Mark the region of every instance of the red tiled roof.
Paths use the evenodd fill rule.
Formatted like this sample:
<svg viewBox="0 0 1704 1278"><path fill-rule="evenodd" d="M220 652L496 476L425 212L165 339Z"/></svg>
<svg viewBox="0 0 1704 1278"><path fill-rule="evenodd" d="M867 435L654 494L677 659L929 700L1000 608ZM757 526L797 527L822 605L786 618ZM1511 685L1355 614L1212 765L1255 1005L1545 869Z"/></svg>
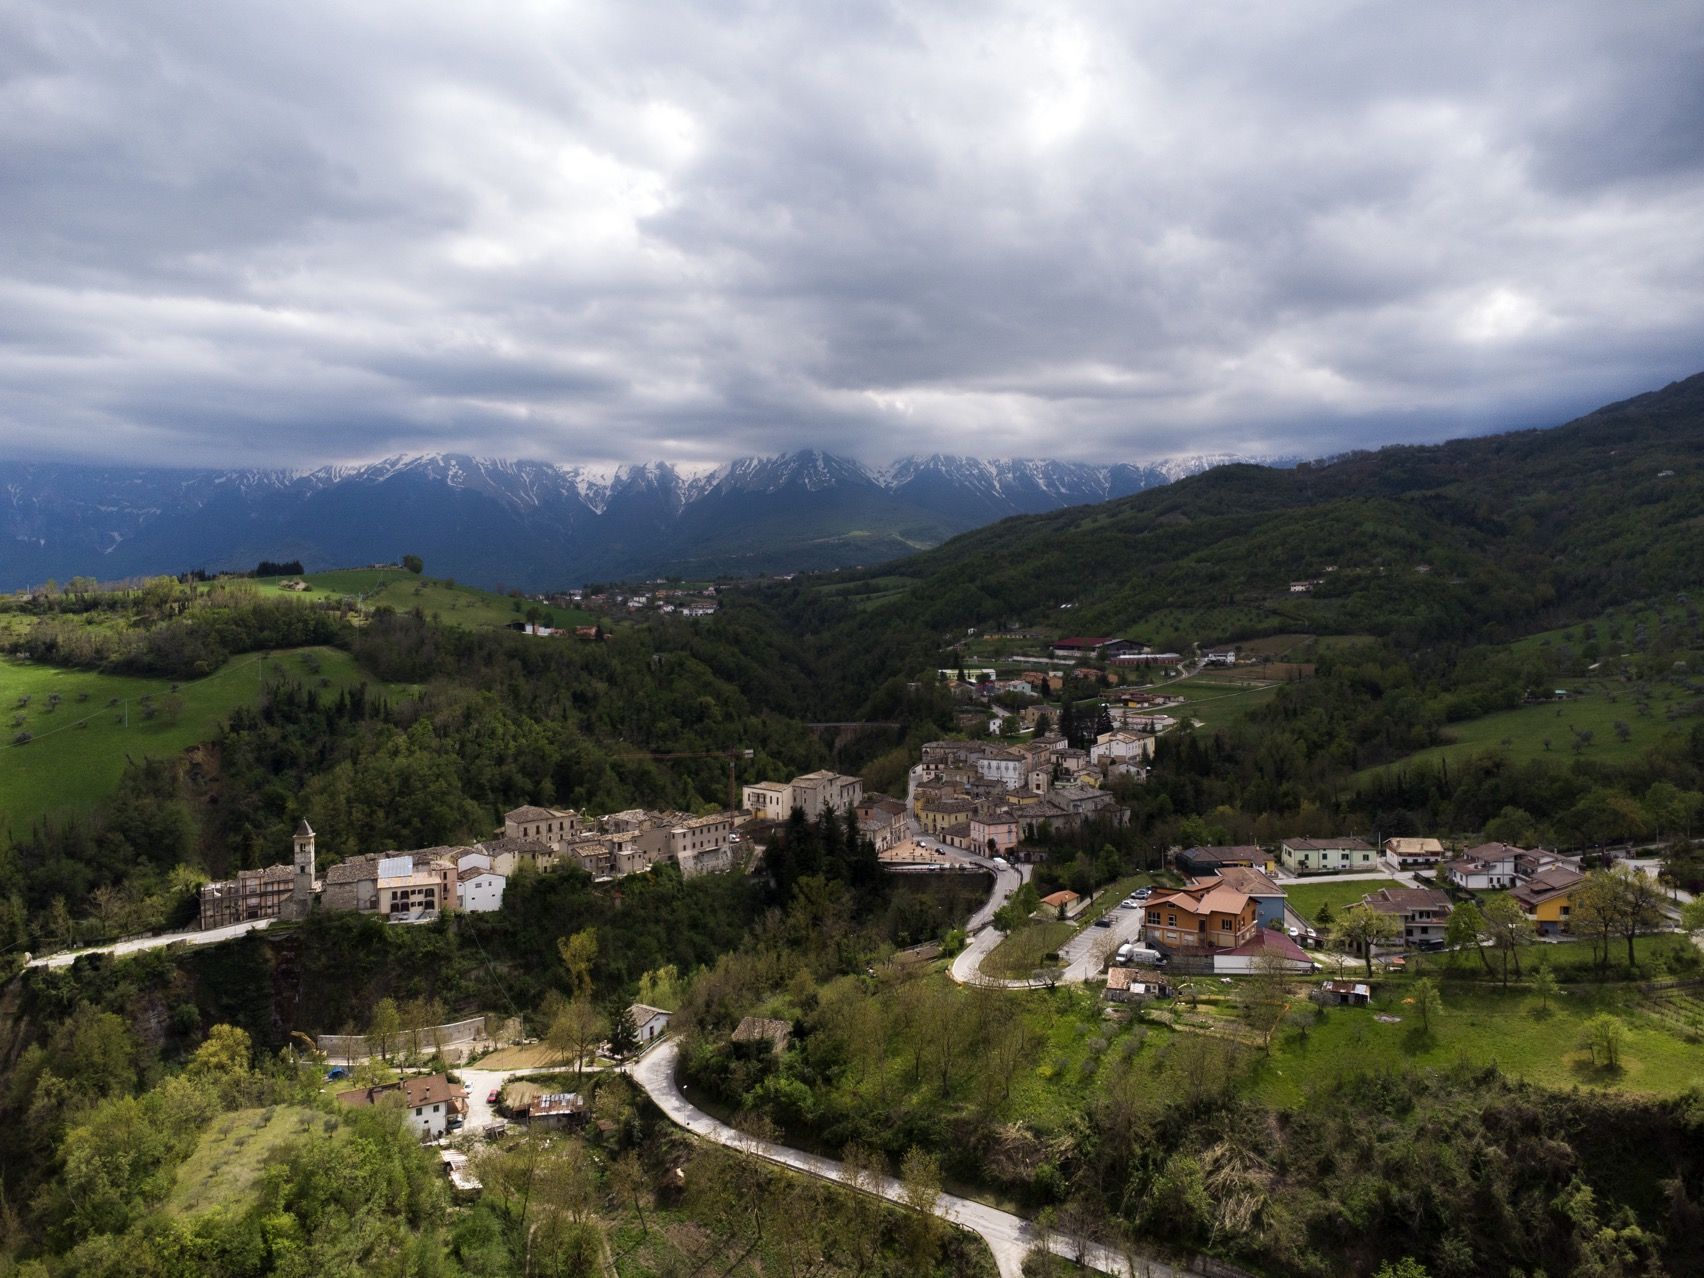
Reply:
<svg viewBox="0 0 1704 1278"><path fill-rule="evenodd" d="M1264 954L1283 959L1312 963L1311 956L1289 936L1272 928L1260 927L1248 940L1228 952L1233 956L1258 956Z"/></svg>

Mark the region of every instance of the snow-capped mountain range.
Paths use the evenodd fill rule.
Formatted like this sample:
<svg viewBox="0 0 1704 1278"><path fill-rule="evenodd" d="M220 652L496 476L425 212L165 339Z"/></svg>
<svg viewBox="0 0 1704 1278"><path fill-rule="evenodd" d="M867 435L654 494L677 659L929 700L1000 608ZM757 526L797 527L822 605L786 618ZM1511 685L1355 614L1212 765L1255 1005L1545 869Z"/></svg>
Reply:
<svg viewBox="0 0 1704 1278"><path fill-rule="evenodd" d="M1213 455L1105 465L1032 459L986 459L938 454L904 458L878 469L818 449L765 457L745 457L714 468L677 467L664 461L604 468L430 453L307 470L175 470L0 462L0 589L82 574L107 579L196 568L248 568L261 559L301 559L310 570L421 553L433 574L534 589L667 572L686 575L787 571L880 562L1008 516L1114 499L1231 462L1285 466L1294 460Z"/></svg>

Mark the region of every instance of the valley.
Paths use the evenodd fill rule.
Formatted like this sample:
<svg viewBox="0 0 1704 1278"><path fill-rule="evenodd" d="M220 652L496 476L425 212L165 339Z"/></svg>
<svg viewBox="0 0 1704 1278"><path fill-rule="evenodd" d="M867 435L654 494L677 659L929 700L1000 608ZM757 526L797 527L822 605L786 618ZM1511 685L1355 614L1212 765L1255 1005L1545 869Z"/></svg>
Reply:
<svg viewBox="0 0 1704 1278"><path fill-rule="evenodd" d="M577 591L475 586L411 542L396 566L57 586L0 599L0 692L27 738L6 746L0 946L14 965L0 1005L1 1112L35 1116L1 1139L28 1255L61 1272L124 1273L122 1256L214 1255L257 1220L288 1216L317 1265L401 1235L452 1273L512 1273L536 1237L568 1265L609 1253L618 1272L800 1263L821 1274L1046 1271L1045 1245L1239 1274L1435 1273L1579 1272L1609 1229L1631 1265L1688 1273L1704 955L1704 717L1693 672L1704 654L1686 512L1698 502L1696 382L1553 430L1278 470L1232 465L1099 505L1019 516L880 566L760 580L604 580ZM799 1180L705 1136L712 1118L785 1160L833 1159L855 1192ZM85 1154L124 1140L143 1150L93 1196ZM1674 535L1641 542L1622 523L1640 497ZM1647 495L1643 475L1662 459L1685 481ZM117 939L183 929L208 933L192 946ZM858 1195L892 1178L910 1212ZM556 1091L509 1091L519 1061ZM409 1089L450 1107L436 1129ZM470 1024L501 1028L470 1042L441 1032ZM667 1058L641 1090L621 1075ZM637 1026L667 1027L643 1056Z"/></svg>

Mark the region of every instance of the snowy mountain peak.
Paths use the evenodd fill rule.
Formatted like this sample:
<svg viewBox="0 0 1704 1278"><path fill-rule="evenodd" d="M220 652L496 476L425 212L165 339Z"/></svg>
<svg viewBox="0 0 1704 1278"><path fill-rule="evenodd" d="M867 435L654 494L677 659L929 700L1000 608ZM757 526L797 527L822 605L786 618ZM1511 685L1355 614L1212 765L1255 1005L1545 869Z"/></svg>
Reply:
<svg viewBox="0 0 1704 1278"><path fill-rule="evenodd" d="M1040 459L971 457L941 453L903 458L877 471L839 454L815 448L706 466L656 461L636 464L576 465L431 452L301 470L159 470L0 462L0 544L8 547L0 588L85 573L109 578L198 567L247 569L261 559L301 558L311 570L417 552L436 570L475 580L564 585L598 576L675 570L749 572L832 566L896 554L1006 517L1121 497L1238 458L1210 455L1108 466Z"/></svg>

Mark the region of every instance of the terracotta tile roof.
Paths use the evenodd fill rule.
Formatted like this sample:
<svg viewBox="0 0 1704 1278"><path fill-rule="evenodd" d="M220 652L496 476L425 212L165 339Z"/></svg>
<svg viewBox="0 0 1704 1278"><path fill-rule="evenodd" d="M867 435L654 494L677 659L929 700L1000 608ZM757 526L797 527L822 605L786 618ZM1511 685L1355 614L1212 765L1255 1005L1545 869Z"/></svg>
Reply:
<svg viewBox="0 0 1704 1278"><path fill-rule="evenodd" d="M1345 850L1350 851L1373 851L1372 845L1357 837L1334 837L1317 839L1309 838L1293 838L1284 840L1284 846L1299 851Z"/></svg>
<svg viewBox="0 0 1704 1278"><path fill-rule="evenodd" d="M378 856L371 854L359 854L327 869L323 877L323 883L327 886L346 883L354 883L366 880L376 880L377 874Z"/></svg>
<svg viewBox="0 0 1704 1278"><path fill-rule="evenodd" d="M1232 956L1249 957L1264 955L1311 964L1313 960L1302 947L1287 935L1272 928L1260 927L1249 939L1230 951Z"/></svg>
<svg viewBox="0 0 1704 1278"><path fill-rule="evenodd" d="M1530 909L1542 902L1572 891L1586 877L1578 870L1566 865L1556 865L1536 874L1512 890L1510 894L1523 908Z"/></svg>
<svg viewBox="0 0 1704 1278"><path fill-rule="evenodd" d="M1266 860L1265 855L1259 847L1254 845L1238 845L1236 846L1198 846L1187 849L1182 853L1183 857L1198 861L1218 861L1247 860L1259 863Z"/></svg>
<svg viewBox="0 0 1704 1278"><path fill-rule="evenodd" d="M1440 840L1430 837L1393 837L1385 841L1385 847L1398 856L1414 857L1419 856L1443 856L1444 849Z"/></svg>
<svg viewBox="0 0 1704 1278"><path fill-rule="evenodd" d="M442 1074L406 1078L397 1083L346 1091L338 1094L339 1103L354 1107L363 1107L380 1103L387 1094L400 1094L408 1108L413 1108L436 1104L449 1104L453 1106L465 1100L467 1089L450 1081Z"/></svg>
<svg viewBox="0 0 1704 1278"><path fill-rule="evenodd" d="M1196 879L1187 887L1156 890L1145 903L1148 909L1164 904L1190 914L1221 913L1239 916L1249 904L1249 894L1233 888L1218 876Z"/></svg>
<svg viewBox="0 0 1704 1278"><path fill-rule="evenodd" d="M540 855L550 855L553 850L548 844L534 839L505 837L485 841L475 845L475 850L494 855L505 853Z"/></svg>
<svg viewBox="0 0 1704 1278"><path fill-rule="evenodd" d="M528 822L555 819L571 815L565 812L560 813L535 805L524 805L505 813L505 819L517 822Z"/></svg>
<svg viewBox="0 0 1704 1278"><path fill-rule="evenodd" d="M1442 911L1447 914L1451 909L1451 900L1447 893L1439 889L1403 888L1392 889L1384 888L1362 897L1362 904L1384 913L1404 914L1422 910Z"/></svg>
<svg viewBox="0 0 1704 1278"><path fill-rule="evenodd" d="M1274 880L1263 871L1252 867L1238 866L1224 866L1217 873L1217 877L1227 885L1250 896L1282 896L1286 893Z"/></svg>

